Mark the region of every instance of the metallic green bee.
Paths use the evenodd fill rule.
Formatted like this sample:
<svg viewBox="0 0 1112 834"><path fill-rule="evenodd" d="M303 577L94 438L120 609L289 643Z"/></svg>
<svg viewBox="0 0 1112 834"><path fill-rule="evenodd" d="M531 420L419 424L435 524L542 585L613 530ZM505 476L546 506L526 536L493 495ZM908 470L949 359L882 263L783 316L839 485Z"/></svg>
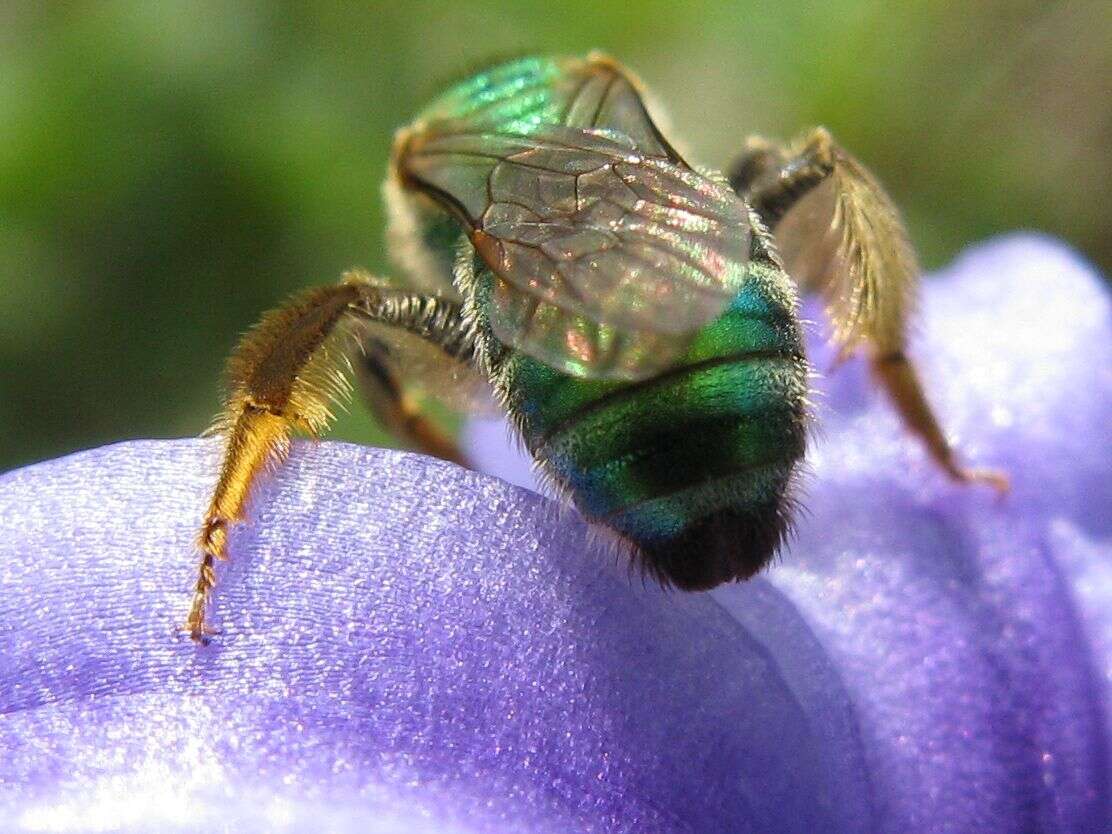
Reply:
<svg viewBox="0 0 1112 834"><path fill-rule="evenodd" d="M797 320L795 280L825 292L843 351L863 348L902 415L951 477L1005 485L1002 475L961 468L931 413L902 345L917 268L897 211L872 175L819 128L789 147L751 139L729 178L690 166L653 124L636 81L615 61L594 54L585 59L522 59L495 67L454 86L397 135L385 192L392 212L391 242L411 278L404 287L355 271L338 284L309 290L265 316L229 360L231 391L218 430L227 441L222 471L199 537L202 558L187 627L195 639L204 639L206 602L215 581L214 560L225 558L227 526L241 519L248 492L267 462L284 455L293 429L319 435L330 419L329 401L348 392L341 338L355 337L371 404L383 423L415 447L461 462L454 444L423 415L415 384L438 392L486 387L509 416L541 470L591 520L625 542L648 571L681 589L702 589L749 577L769 562L787 530L794 478L805 447L809 369ZM786 272L773 233L788 259Z"/></svg>

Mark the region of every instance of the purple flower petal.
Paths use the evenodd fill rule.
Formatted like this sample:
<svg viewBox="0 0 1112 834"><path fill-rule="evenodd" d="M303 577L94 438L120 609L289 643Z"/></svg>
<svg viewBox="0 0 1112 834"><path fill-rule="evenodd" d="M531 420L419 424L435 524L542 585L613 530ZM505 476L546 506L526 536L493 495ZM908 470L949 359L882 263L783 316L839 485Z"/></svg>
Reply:
<svg viewBox="0 0 1112 834"><path fill-rule="evenodd" d="M883 830L1102 830L1109 821L1108 655L1094 655L1073 575L1058 554L1064 530L1089 541L1088 560L1080 547L1069 549L1084 571L1112 561L1112 477L1112 312L1100 277L1059 244L1034 236L1014 236L970 250L928 287L916 349L938 408L969 458L1005 467L1012 474L1013 493L1000 504L989 491L955 488L931 469L920 449L903 435L891 410L858 373L833 375L827 382L822 430L807 507L810 514L782 568L770 580L796 603L834 657L860 713ZM1112 601L1112 583L1102 590L1104 608Z"/></svg>
<svg viewBox="0 0 1112 834"><path fill-rule="evenodd" d="M920 355L941 411L976 461L1008 466L1017 488L1003 505L982 491L953 488L936 475L853 365L824 381L823 427L797 539L778 567L760 580L706 594L666 593L642 583L611 556L588 546L583 523L544 499L495 479L421 457L337 444L298 444L288 465L260 491L250 524L236 529L217 598L225 634L201 650L173 630L184 614L193 567L192 541L210 486L218 448L204 441L126 443L27 468L0 478L4 594L0 603L0 829L24 831L263 831L478 832L1097 831L1108 821L1112 605L1112 544L1109 539L1112 318L1100 281L1067 250L1040 238L1019 237L972 250L927 291ZM486 460L512 461L499 434Z"/></svg>
<svg viewBox="0 0 1112 834"><path fill-rule="evenodd" d="M584 544L585 527L536 495L429 458L331 443L298 446L288 466L259 495L253 524L237 529L231 548L237 559L222 577L218 601L226 633L203 650L173 632L184 614L193 567L192 540L212 476L216 445L199 441L125 443L24 469L0 480L0 517L4 518L4 646L0 661L0 830L106 830L381 831L801 831L846 828L857 807L840 799L844 789L860 787L861 762L825 748L828 732L798 701L764 648L707 596L672 595L631 580L626 566Z"/></svg>

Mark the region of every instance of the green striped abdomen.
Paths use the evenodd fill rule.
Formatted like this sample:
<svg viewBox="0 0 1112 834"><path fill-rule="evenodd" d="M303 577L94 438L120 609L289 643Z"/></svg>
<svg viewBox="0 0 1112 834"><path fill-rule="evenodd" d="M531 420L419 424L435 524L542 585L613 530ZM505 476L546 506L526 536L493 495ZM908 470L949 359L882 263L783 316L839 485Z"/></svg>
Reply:
<svg viewBox="0 0 1112 834"><path fill-rule="evenodd" d="M583 515L608 527L636 545L650 570L682 588L702 588L751 575L771 558L784 532L786 495L795 466L803 454L807 366L790 301L774 291L782 275L766 266L751 264L752 278L725 314L702 330L681 363L653 379L630 383L572 378L518 352L511 352L499 367L499 382L530 451L571 495Z"/></svg>

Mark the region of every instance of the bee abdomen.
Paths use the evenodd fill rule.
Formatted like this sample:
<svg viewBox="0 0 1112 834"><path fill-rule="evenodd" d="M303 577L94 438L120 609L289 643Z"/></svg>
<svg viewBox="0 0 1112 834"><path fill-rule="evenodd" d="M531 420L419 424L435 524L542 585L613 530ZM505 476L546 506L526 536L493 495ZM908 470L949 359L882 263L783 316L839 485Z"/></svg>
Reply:
<svg viewBox="0 0 1112 834"><path fill-rule="evenodd" d="M570 490L578 507L589 518L605 525L635 545L648 570L670 584L693 590L751 576L772 557L786 529L786 502L793 471L804 450L805 425L806 365L800 354L785 346L737 352L677 368L665 376L619 388L587 403L547 434L538 452Z"/></svg>

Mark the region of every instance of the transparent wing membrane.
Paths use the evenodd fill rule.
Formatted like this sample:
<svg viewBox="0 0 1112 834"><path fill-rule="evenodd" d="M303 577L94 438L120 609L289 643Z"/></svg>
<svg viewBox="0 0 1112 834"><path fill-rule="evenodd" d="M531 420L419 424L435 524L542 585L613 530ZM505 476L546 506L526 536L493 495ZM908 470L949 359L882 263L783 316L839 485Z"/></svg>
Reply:
<svg viewBox="0 0 1112 834"><path fill-rule="evenodd" d="M402 175L414 186L440 199L461 217L479 254L505 285L544 305L507 304L499 308L502 334L515 333L510 343L559 367L573 347L595 339L584 331L585 321L619 331L674 334L673 356L682 350L688 336L721 313L739 290L750 248L747 208L730 190L667 158L648 156L634 149L631 140L622 141L594 130L549 126L526 136L476 132L456 121L431 125L405 145L400 160ZM545 326L514 318L543 314ZM638 374L637 368L625 361L622 375ZM591 363L575 362L586 374ZM653 345L663 350L663 339Z"/></svg>
<svg viewBox="0 0 1112 834"><path fill-rule="evenodd" d="M523 293L500 278L495 277L490 310L490 322L495 335L504 343L514 345L558 370L576 377L634 380L654 376L674 363L686 348L689 340L650 330L620 330Z"/></svg>

